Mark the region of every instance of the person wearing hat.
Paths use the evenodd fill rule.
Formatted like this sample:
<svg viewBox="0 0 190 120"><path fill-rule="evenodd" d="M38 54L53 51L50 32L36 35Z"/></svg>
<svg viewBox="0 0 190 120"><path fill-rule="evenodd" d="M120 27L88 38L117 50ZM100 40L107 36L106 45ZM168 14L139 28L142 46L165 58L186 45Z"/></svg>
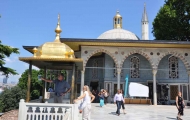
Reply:
<svg viewBox="0 0 190 120"><path fill-rule="evenodd" d="M64 73L63 75L62 73L58 75L58 79L54 80L49 80L42 78L40 79L46 82L53 83L55 84L55 88L54 93L55 91L54 99L54 103L62 103L63 99L63 96L69 92L70 92L71 88L70 84L64 80Z"/></svg>

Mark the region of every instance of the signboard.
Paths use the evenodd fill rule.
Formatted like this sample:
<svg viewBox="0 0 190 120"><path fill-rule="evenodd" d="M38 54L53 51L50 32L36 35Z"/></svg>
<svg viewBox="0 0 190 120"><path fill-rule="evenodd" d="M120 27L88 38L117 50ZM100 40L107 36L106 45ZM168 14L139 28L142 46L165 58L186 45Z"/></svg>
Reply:
<svg viewBox="0 0 190 120"><path fill-rule="evenodd" d="M149 90L148 86L143 85L138 83L131 82L129 85L129 93L130 97L149 97Z"/></svg>

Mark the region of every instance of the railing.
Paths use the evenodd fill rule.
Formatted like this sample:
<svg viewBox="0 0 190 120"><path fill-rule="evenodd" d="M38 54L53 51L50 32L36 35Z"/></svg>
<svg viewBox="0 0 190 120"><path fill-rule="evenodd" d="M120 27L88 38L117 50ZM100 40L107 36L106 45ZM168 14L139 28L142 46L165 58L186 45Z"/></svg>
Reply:
<svg viewBox="0 0 190 120"><path fill-rule="evenodd" d="M78 113L79 113L78 109L78 105L76 104L63 104L45 103L25 103L23 99L21 99L19 105L19 111L18 120L78 120Z"/></svg>

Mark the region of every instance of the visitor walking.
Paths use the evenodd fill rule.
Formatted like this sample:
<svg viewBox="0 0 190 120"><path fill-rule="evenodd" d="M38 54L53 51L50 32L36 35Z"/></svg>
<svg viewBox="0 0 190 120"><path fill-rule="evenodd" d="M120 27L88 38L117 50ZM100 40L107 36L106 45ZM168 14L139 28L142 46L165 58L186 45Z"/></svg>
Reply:
<svg viewBox="0 0 190 120"><path fill-rule="evenodd" d="M114 105L116 102L117 108L116 114L119 116L120 114L121 105L121 101L125 102L124 101L123 96L122 95L120 91L121 90L118 90L114 97Z"/></svg>
<svg viewBox="0 0 190 120"><path fill-rule="evenodd" d="M125 100L121 101L121 106L123 110L123 113L126 114L125 110L124 101ZM121 89L121 93L124 99L124 91L122 90Z"/></svg>
<svg viewBox="0 0 190 120"><path fill-rule="evenodd" d="M103 90L104 98L104 100L105 106L108 102L109 93L105 90Z"/></svg>
<svg viewBox="0 0 190 120"><path fill-rule="evenodd" d="M42 78L40 79L43 80L46 82L53 83L55 84L55 92L54 99L54 103L62 103L63 99L63 96L69 92L70 92L71 88L69 83L64 80L64 73L63 75L62 73L58 75L58 79L56 80L49 80Z"/></svg>
<svg viewBox="0 0 190 120"><path fill-rule="evenodd" d="M176 106L178 110L177 120L182 120L181 117L182 116L184 115L184 110L185 106L184 99L182 97L181 92L178 92L178 96L176 96Z"/></svg>
<svg viewBox="0 0 190 120"><path fill-rule="evenodd" d="M104 105L104 93L103 88L98 95L100 99L100 106L103 107Z"/></svg>
<svg viewBox="0 0 190 120"><path fill-rule="evenodd" d="M93 96L92 93L90 91L89 87L86 85L83 87L83 93L84 91L83 95L82 95L73 101L75 102L75 103L79 100L83 99L83 102L80 108L79 109L81 113L82 111L82 119L85 120L90 120L91 107L91 103L95 98L94 94Z"/></svg>

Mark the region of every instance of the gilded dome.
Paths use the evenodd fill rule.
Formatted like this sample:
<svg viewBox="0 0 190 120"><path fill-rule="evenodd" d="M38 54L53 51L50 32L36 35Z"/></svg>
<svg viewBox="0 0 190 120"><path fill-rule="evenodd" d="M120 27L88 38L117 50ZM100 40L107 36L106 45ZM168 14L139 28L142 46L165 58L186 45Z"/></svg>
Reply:
<svg viewBox="0 0 190 120"><path fill-rule="evenodd" d="M118 29L112 29L107 31L100 35L97 39L111 39L126 40L139 40L139 38L133 33L127 30L125 30L121 28L116 28Z"/></svg>
<svg viewBox="0 0 190 120"><path fill-rule="evenodd" d="M54 41L52 42L47 42L43 44L37 48L35 48L33 49L34 55L34 57L38 57L53 58L75 58L74 53L74 52L69 46L65 44L60 42L60 34L62 31L60 27L60 17L58 14L58 22L57 26L55 30L56 34L56 37Z"/></svg>

